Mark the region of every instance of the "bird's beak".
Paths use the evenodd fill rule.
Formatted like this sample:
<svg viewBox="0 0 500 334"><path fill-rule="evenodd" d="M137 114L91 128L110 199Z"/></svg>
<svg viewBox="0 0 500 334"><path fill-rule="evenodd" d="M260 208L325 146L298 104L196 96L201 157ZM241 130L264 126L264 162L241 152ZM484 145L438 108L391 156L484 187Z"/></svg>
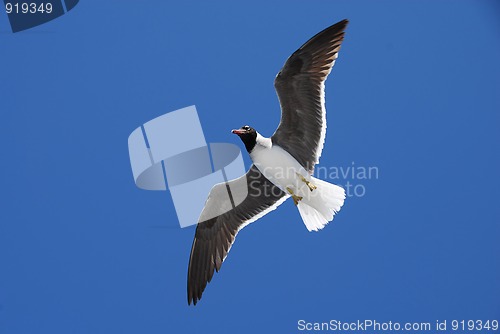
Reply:
<svg viewBox="0 0 500 334"><path fill-rule="evenodd" d="M231 131L234 135L235 134L239 135L244 133L246 131L239 129L234 129Z"/></svg>

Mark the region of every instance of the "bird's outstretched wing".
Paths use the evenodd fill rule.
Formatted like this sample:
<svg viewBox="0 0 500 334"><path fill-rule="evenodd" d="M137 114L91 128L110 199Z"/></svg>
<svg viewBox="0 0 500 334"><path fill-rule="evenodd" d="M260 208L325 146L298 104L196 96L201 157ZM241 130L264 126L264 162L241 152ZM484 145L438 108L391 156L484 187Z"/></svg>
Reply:
<svg viewBox="0 0 500 334"><path fill-rule="evenodd" d="M306 170L313 172L315 164L319 161L324 142L326 130L326 114L324 96L324 83L336 60L344 37L344 31L348 23L347 19L325 29L313 37L290 56L281 70L276 77L275 86L281 106L282 115L280 124L272 137L273 143L279 145L292 155Z"/></svg>
<svg viewBox="0 0 500 334"><path fill-rule="evenodd" d="M216 208L228 204L220 201L227 201L227 197L219 196L217 194L231 188L231 192L236 191L242 187L246 187L248 194L242 202L228 211L216 217L198 223L191 251L189 263L187 288L189 305L192 301L196 305L197 301L201 299L202 294L208 282L210 282L215 270L218 272L230 249L237 234L242 228L273 210L286 200L289 196L269 181L253 164L248 172L240 178L230 181L228 186L224 183L218 184L211 190L204 209Z"/></svg>

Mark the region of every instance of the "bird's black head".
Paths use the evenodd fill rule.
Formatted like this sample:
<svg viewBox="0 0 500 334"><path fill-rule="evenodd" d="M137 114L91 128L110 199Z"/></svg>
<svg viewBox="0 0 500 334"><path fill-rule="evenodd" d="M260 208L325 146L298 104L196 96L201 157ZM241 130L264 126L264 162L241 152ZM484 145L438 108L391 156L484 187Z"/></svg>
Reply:
<svg viewBox="0 0 500 334"><path fill-rule="evenodd" d="M251 127L247 125L246 125L241 127L241 128L236 130L232 130L232 133L238 135L245 145L247 152L249 152L250 153L256 144L257 136L257 131Z"/></svg>

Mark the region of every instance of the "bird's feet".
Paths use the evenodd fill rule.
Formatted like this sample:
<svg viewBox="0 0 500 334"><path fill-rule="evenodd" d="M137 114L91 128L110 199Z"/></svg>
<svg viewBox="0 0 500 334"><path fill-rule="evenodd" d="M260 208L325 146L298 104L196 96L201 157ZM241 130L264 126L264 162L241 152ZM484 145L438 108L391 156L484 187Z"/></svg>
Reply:
<svg viewBox="0 0 500 334"><path fill-rule="evenodd" d="M288 187L286 188L287 190L290 194L291 195L295 205L298 205L299 201L303 199L303 197L295 195L292 189Z"/></svg>
<svg viewBox="0 0 500 334"><path fill-rule="evenodd" d="M304 176L303 176L299 173L297 172L296 174L301 178L302 182L303 182L307 185L311 192L316 189L317 189L317 186L316 186L310 182L306 180Z"/></svg>

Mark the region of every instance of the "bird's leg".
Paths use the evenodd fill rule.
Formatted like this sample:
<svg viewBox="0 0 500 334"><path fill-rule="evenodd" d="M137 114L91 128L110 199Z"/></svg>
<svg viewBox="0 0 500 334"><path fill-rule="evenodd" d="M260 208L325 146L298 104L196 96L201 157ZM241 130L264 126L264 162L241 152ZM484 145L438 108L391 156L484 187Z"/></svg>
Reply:
<svg viewBox="0 0 500 334"><path fill-rule="evenodd" d="M310 182L306 180L304 176L303 176L299 173L297 172L296 174L301 178L302 182L303 182L307 185L311 192L312 191L314 190L317 189L317 186L316 186Z"/></svg>
<svg viewBox="0 0 500 334"><path fill-rule="evenodd" d="M303 197L295 195L293 191L290 187L287 187L286 189L290 194L291 195L295 205L298 205L298 203Z"/></svg>

